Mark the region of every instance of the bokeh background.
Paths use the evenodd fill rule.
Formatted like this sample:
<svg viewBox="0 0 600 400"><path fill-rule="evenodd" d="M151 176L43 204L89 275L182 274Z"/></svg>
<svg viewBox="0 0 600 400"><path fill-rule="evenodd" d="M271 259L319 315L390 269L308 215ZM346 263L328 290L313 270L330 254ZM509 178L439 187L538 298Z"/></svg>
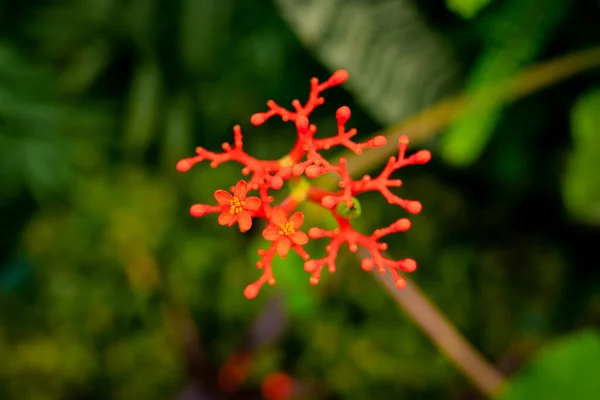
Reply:
<svg viewBox="0 0 600 400"><path fill-rule="evenodd" d="M0 399L41 400L261 398L260 382L277 370L293 377L300 398L345 399L477 399L481 396L350 254L342 253L337 274L324 276L318 287L311 287L299 259L292 256L275 264L276 286L265 288L256 300L245 300L242 289L261 274L254 266L261 240L259 227L246 234L219 226L213 216L194 220L187 211L192 203L211 203L214 190L231 186L241 177L239 165L225 164L214 170L204 163L184 175L174 170L177 160L193 155L195 145L218 151L222 142L231 141L233 124L242 124L247 151L259 158L277 159L294 143L294 127L276 120L255 128L248 122L251 114L265 110L268 98L286 106L294 98L306 99L311 76L325 80L336 68L350 71L349 83L326 92L327 102L313 114L321 132L335 132L335 109L346 104L354 111L351 123L365 137L401 122L452 95L471 93L520 74L534 64L600 45L600 2L596 0L244 0L2 0L0 10ZM406 182L401 195L423 202L424 212L411 218L414 228L389 240L392 256L415 258L421 267L410 277L471 342L507 377L534 376L528 393L540 393L548 382L561 383L564 395L554 391L545 399L596 398L599 344L600 294L598 246L600 235L600 69L589 68L519 100L478 109L489 98L473 95L468 112L413 145L432 149L434 162L397 173ZM389 224L404 214L376 196L365 196L357 226L366 231ZM224 367L248 373L240 388L217 377ZM327 224L318 208L306 208L307 226ZM534 369L540 354L547 354L543 368ZM311 252L324 251L317 241ZM562 353L547 355L556 346Z"/></svg>

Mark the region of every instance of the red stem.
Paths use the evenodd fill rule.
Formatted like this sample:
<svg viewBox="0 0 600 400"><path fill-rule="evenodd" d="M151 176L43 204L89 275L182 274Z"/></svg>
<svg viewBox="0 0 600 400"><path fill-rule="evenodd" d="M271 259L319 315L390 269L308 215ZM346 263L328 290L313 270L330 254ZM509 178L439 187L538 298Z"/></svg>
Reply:
<svg viewBox="0 0 600 400"><path fill-rule="evenodd" d="M325 196L330 196L335 195L335 193L319 188L320 187L311 186L308 191L307 198L307 199L320 205L322 200Z"/></svg>

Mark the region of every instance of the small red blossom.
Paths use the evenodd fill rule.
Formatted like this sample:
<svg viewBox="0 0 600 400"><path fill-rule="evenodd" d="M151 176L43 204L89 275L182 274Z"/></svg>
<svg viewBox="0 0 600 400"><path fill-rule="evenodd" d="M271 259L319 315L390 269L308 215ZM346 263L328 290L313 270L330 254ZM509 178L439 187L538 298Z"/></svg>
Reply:
<svg viewBox="0 0 600 400"><path fill-rule="evenodd" d="M252 358L250 354L245 352L233 354L224 364L219 371L218 382L222 390L228 393L233 393L240 389L250 373L252 365Z"/></svg>
<svg viewBox="0 0 600 400"><path fill-rule="evenodd" d="M261 216L261 200L257 197L247 197L248 189L248 185L244 180L239 180L235 187L231 187L231 193L224 190L217 190L214 195L218 205L214 206L203 204L195 204L190 209L190 215L197 217L201 217L210 213L215 213L220 212L218 220L219 224L223 225L230 226L237 222L241 232L246 232L252 227L252 216Z"/></svg>
<svg viewBox="0 0 600 400"><path fill-rule="evenodd" d="M263 231L263 236L265 239L275 243L277 252L281 257L286 257L291 245L298 246L305 245L309 239L306 233L296 230L304 223L304 215L300 212L296 212L288 219L285 214L284 210L280 207L276 207L272 210L271 219L272 225L267 228Z"/></svg>
<svg viewBox="0 0 600 400"><path fill-rule="evenodd" d="M267 376L263 381L261 385L261 389L263 396L266 400L288 400L292 398L295 390L296 380L285 373L279 372L275 372Z"/></svg>
<svg viewBox="0 0 600 400"><path fill-rule="evenodd" d="M231 194L224 190L216 190L214 196L222 210L218 220L218 224L230 226L237 222L239 226L240 231L244 232L250 229L252 225L252 219L249 211L257 211L262 203L258 197L247 197L248 187L246 181L240 180L233 189Z"/></svg>
<svg viewBox="0 0 600 400"><path fill-rule="evenodd" d="M311 79L309 96L304 104L299 100L292 100L293 110L288 110L271 100L267 102L268 110L251 115L250 123L258 127L274 116L285 122L293 122L296 132L296 143L287 155L278 160L259 160L244 152L241 127L237 124L233 129L234 144L222 143L223 153L212 152L201 147L196 147L196 156L184 159L177 163L177 169L183 173L197 163L208 159L213 169L224 162L233 161L242 165L242 174L251 175L247 183L241 180L230 192L219 190L215 192L216 206L200 204L193 205L190 210L193 216L200 217L210 213L220 213L218 220L221 225L231 226L236 222L243 233L252 227L252 218L265 219L267 224L262 237L271 242L270 247L257 251L260 258L256 265L263 272L259 279L245 288L244 295L249 299L256 297L264 283L276 284L272 269L272 259L277 254L283 258L292 249L305 260L304 269L311 274L310 283L317 284L324 266L333 273L338 252L344 243L354 253L361 247L366 251L361 265L365 271L375 270L381 273L390 270L399 289L407 284L399 271L412 273L417 267L416 262L409 258L394 261L383 255L388 245L379 240L389 234L407 231L411 226L409 219L401 218L387 227L375 230L370 236L355 231L351 221L361 209L356 196L366 192L379 192L387 203L401 207L411 214L418 214L423 208L419 201L400 198L391 191L403 185L401 179L391 179L392 173L407 166L425 164L432 158L429 150L421 150L411 155L405 155L410 140L405 135L398 138L398 156L390 157L382 172L376 177L365 175L359 179L351 178L351 169L344 157L334 160L327 160L320 152L340 145L359 155L366 149L384 147L388 140L379 134L364 142L353 142L358 130L346 127L352 112L345 105L336 110L337 134L327 138L314 138L318 128L308 120L314 109L324 103L322 92L347 80L348 72L341 70L322 83L316 78ZM337 222L338 228L328 231L315 227L310 228L308 235L298 229L304 221L304 214L292 211L303 201L311 201L329 210ZM310 238L329 238L326 257L313 260L303 247ZM311 180L325 174L336 174L339 178L338 190L328 191L313 185ZM291 180L290 195L280 204L273 205L274 199L268 191L282 189L285 183ZM258 190L258 197L247 197L248 190Z"/></svg>
<svg viewBox="0 0 600 400"><path fill-rule="evenodd" d="M285 210L283 206L278 206L273 208L269 220L269 225L263 232L263 237L272 243L266 250L262 249L257 250L260 259L257 263L257 267L263 269L263 273L259 279L245 288L244 295L249 299L255 298L262 287L266 282L271 285L275 284L275 279L272 272L272 258L276 253L282 258L286 257L291 247L302 259L307 260L310 258L309 254L301 247L306 244L309 239L307 234L301 231L297 230L304 222L304 215L300 212L296 212L288 219ZM294 203L290 202L287 206Z"/></svg>

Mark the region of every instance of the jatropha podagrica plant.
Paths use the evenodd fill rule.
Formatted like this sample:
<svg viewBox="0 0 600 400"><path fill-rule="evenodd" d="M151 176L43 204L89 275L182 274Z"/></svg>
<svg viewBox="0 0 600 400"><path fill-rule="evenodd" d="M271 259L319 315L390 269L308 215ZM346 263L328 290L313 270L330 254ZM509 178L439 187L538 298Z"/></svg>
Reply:
<svg viewBox="0 0 600 400"><path fill-rule="evenodd" d="M313 285L319 282L322 269L326 266L331 274L336 270L336 260L339 249L345 242L353 253L361 246L368 250L370 257L362 260L362 269L369 271L376 267L381 274L390 269L398 288L402 288L407 284L398 271L411 272L417 268L414 259L390 260L380 253L387 249L387 244L379 241L386 235L407 231L411 224L407 218L401 218L385 228L377 229L370 235L364 235L354 230L350 220L360 212L360 205L354 196L370 191L379 191L390 204L398 205L413 215L419 213L422 207L420 202L403 199L393 194L389 189L402 186L401 180L389 178L394 171L408 165L425 164L431 159L431 153L424 149L409 156L405 155L409 140L406 136L400 137L398 144L398 157L391 157L382 172L376 177L364 176L356 181L350 177L344 156L335 163L326 159L319 152L337 146L344 146L359 155L364 149L384 146L387 139L383 136L377 136L363 143L356 143L351 140L357 133L356 129L346 129L346 124L351 115L350 109L344 105L336 111L337 135L327 138L315 138L317 127L309 122L309 117L316 107L324 103L323 91L346 81L349 75L345 70L338 70L327 81L320 83L316 77L311 80L311 87L308 99L304 105L298 100L292 100L293 111L286 110L272 101L267 101L268 111L252 115L250 122L257 127L273 116L278 116L285 122L289 121L295 123L297 139L289 154L278 160L259 160L246 153L243 149L241 126L237 125L233 128L234 144L223 143L223 152L215 153L200 147L196 148L196 156L177 162L177 169L182 172L188 171L193 165L204 160L209 160L213 168L226 161L234 161L243 165L242 173L250 178L248 182L241 180L228 191L218 189L214 195L217 205L194 204L189 211L193 217L201 217L210 213L219 213L218 222L222 225L231 226L237 223L241 232L249 231L255 218L264 219L268 222L261 235L270 243L269 247L258 251L260 258L256 266L263 270L262 276L255 282L247 286L244 293L247 298L254 298L265 283L274 284L275 280L272 269L272 260L276 253L283 259L292 248L304 261L304 270L311 274L310 281ZM338 225L336 229L328 231L317 227L310 228L307 234L301 230L304 220L303 212L294 211L302 201L310 201L318 204L331 212ZM310 239L329 238L326 257L313 260L303 247ZM311 184L310 180L327 173L333 173L339 176L339 191L328 191ZM274 204L274 198L269 194L270 190L281 190L286 180L292 184L290 194L279 204ZM249 191L258 191L257 196L248 196Z"/></svg>

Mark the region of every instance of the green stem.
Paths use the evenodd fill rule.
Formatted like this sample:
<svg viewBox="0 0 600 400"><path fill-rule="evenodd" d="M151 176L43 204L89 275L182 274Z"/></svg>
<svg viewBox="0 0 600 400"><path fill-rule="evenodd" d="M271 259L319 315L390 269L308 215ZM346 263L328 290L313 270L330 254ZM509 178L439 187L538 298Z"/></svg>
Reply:
<svg viewBox="0 0 600 400"><path fill-rule="evenodd" d="M360 175L376 168L385 162L387 158L397 152L398 139L402 135L408 136L412 143L418 143L433 137L459 117L466 109L472 99L489 97L490 101L485 105L490 108L522 98L580 73L600 66L600 46L569 54L553 60L544 62L534 66L509 79L492 84L472 94L464 93L446 100L401 123L395 125L372 136L383 135L388 139L386 146L369 150L358 156L350 151L339 155L347 157L348 172L352 175ZM329 177L323 177L319 186L336 184Z"/></svg>

